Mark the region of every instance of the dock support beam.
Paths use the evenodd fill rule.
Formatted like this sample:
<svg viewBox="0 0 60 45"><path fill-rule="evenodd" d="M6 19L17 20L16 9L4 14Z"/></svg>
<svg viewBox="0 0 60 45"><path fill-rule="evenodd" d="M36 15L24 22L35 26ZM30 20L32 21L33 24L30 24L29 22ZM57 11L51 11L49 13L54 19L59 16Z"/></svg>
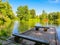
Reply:
<svg viewBox="0 0 60 45"><path fill-rule="evenodd" d="M50 44L45 44L36 42L34 45L48 45Z"/></svg>
<svg viewBox="0 0 60 45"><path fill-rule="evenodd" d="M15 36L14 39L15 42L18 43L22 42L23 39L17 36Z"/></svg>

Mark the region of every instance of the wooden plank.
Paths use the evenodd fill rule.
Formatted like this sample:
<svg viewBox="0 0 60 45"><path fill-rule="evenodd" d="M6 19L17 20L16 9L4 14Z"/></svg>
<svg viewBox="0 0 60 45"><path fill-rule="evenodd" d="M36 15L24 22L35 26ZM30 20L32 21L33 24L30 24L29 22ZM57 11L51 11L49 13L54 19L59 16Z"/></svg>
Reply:
<svg viewBox="0 0 60 45"><path fill-rule="evenodd" d="M54 27L52 27L48 29L47 32L45 32L41 30L37 31L37 33L35 33L35 31L33 30L34 31L27 32L23 34L28 36L28 35L32 37L33 36L40 39L47 40L49 41L50 45L58 45L56 44L57 42L56 42L56 38L58 37L56 36L56 29ZM39 35L39 33L43 35ZM33 34L35 33L36 35ZM38 35L39 35L39 36ZM47 39L46 39L47 38Z"/></svg>
<svg viewBox="0 0 60 45"><path fill-rule="evenodd" d="M50 45L57 45L56 38L56 29L55 28L51 28L48 30L48 34Z"/></svg>
<svg viewBox="0 0 60 45"><path fill-rule="evenodd" d="M47 27L37 26L33 26L36 28L45 28L49 29L51 27Z"/></svg>
<svg viewBox="0 0 60 45"><path fill-rule="evenodd" d="M21 35L15 34L12 35L19 37L20 38L21 38L25 39L36 42L47 44L52 45L58 45L57 42L57 37L56 33L57 35L56 30L54 27L50 27L45 33L42 29L39 29L37 32L34 28L30 30L20 34ZM40 26L39 28L41 28ZM43 26L42 28L44 28ZM28 42L28 41L27 40L27 42Z"/></svg>
<svg viewBox="0 0 60 45"><path fill-rule="evenodd" d="M37 38L35 38L28 36L24 35L20 34L22 35L14 34L12 35L14 36L25 39L32 41L39 43L45 44L49 44L49 42L47 41L42 40Z"/></svg>
<svg viewBox="0 0 60 45"><path fill-rule="evenodd" d="M60 45L60 41L58 39L57 41L57 45Z"/></svg>

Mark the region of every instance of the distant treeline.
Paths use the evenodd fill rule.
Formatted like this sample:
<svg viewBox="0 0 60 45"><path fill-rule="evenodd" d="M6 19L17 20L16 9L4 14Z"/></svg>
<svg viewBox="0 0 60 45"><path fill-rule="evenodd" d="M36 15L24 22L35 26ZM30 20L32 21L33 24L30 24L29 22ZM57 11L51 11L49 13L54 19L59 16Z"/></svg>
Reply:
<svg viewBox="0 0 60 45"><path fill-rule="evenodd" d="M19 6L17 9L17 17L19 17L21 21L23 19L27 20L33 18L31 19L35 18L39 18L41 20L47 19L48 20L55 20L53 21L57 20L60 20L60 12L52 12L48 14L49 13L46 13L43 9L42 14L38 15L37 17L36 12L34 9L29 10L28 6Z"/></svg>
<svg viewBox="0 0 60 45"><path fill-rule="evenodd" d="M14 14L11 6L8 1L4 2L1 1L3 0L0 0L0 22L2 22L3 20L3 22L15 19L17 16L19 20L23 20L28 21L29 19L33 19L37 18L41 20L47 19L48 20L55 20L53 21L58 20L56 21L60 20L60 12L52 12L48 14L47 14L43 9L42 14L36 15L36 13L35 9L29 9L27 5L23 6L19 6L17 9L17 13L16 11L17 15L16 17L15 14Z"/></svg>
<svg viewBox="0 0 60 45"><path fill-rule="evenodd" d="M42 24L44 20L44 22L48 22L48 24L60 25L60 12L52 12L48 14L49 13L46 13L43 9L42 14L39 15L39 18Z"/></svg>
<svg viewBox="0 0 60 45"><path fill-rule="evenodd" d="M20 20L24 20L22 19L27 20L28 20L32 18L35 18L36 17L36 13L34 9L29 10L28 6L26 5L24 6L19 6L17 9L17 18L18 16Z"/></svg>
<svg viewBox="0 0 60 45"><path fill-rule="evenodd" d="M55 20L60 19L60 12L52 12L48 14L43 10L41 15L38 17L42 20L44 19Z"/></svg>

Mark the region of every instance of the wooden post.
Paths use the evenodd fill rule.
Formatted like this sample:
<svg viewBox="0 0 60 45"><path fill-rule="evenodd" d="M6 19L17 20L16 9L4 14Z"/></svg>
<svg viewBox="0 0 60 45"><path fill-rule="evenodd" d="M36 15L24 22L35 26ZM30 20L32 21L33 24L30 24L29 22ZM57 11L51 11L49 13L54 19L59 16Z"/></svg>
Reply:
<svg viewBox="0 0 60 45"><path fill-rule="evenodd" d="M44 31L47 31L47 28L44 28Z"/></svg>
<svg viewBox="0 0 60 45"><path fill-rule="evenodd" d="M39 29L39 27L37 26L35 28L37 32Z"/></svg>
<svg viewBox="0 0 60 45"><path fill-rule="evenodd" d="M41 43L37 43L36 41L35 45L43 45Z"/></svg>
<svg viewBox="0 0 60 45"><path fill-rule="evenodd" d="M22 38L21 38L17 36L15 36L14 39L15 42L18 43L22 42Z"/></svg>

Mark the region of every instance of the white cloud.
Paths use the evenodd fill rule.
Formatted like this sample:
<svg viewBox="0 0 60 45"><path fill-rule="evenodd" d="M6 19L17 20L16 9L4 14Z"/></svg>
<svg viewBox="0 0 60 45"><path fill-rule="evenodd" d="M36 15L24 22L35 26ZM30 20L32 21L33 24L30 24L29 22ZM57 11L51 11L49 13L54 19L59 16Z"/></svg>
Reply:
<svg viewBox="0 0 60 45"><path fill-rule="evenodd" d="M60 0L49 0L50 3L59 3L60 1Z"/></svg>

